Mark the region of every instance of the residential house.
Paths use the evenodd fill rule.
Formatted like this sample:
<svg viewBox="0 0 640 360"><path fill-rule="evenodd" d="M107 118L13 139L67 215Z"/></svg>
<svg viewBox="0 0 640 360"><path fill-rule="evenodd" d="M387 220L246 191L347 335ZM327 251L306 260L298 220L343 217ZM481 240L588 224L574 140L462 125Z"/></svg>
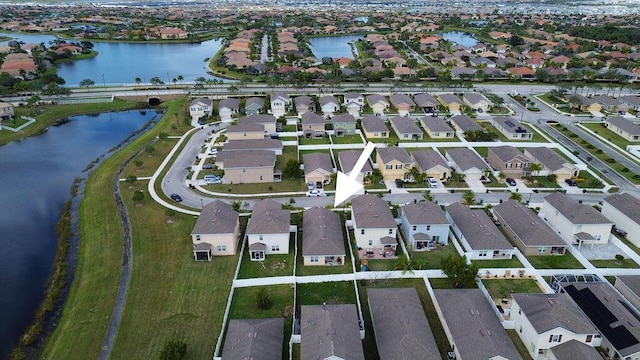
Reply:
<svg viewBox="0 0 640 360"><path fill-rule="evenodd" d="M484 128L478 124L475 120L466 115L457 115L450 118L453 125L456 130L461 132L474 131L484 131Z"/></svg>
<svg viewBox="0 0 640 360"><path fill-rule="evenodd" d="M454 138L455 134L455 130L448 125L446 121L442 118L437 117L433 116L426 116L419 119L422 126L425 130L429 137L435 139L450 139Z"/></svg>
<svg viewBox="0 0 640 360"><path fill-rule="evenodd" d="M543 169L536 174L539 176L547 176L552 174L556 175L558 181L562 181L578 176L580 171L576 165L568 162L565 158L561 156L552 149L544 147L537 147L533 148L525 148L524 152L525 156L530 159L532 164L535 163L543 165Z"/></svg>
<svg viewBox="0 0 640 360"><path fill-rule="evenodd" d="M281 93L275 93L271 94L270 98L271 114L277 118L283 116L288 112L291 105L292 105L292 101L291 97L287 94Z"/></svg>
<svg viewBox="0 0 640 360"><path fill-rule="evenodd" d="M364 360L364 353L362 345L362 339L357 309L355 304L325 304L321 305L301 305L300 333L301 337L300 352L301 360L329 359L334 360Z"/></svg>
<svg viewBox="0 0 640 360"><path fill-rule="evenodd" d="M184 30L177 28L165 27L167 28L160 28L158 31L158 35L159 35L161 39L165 40L172 39L187 39L188 35L188 32Z"/></svg>
<svg viewBox="0 0 640 360"><path fill-rule="evenodd" d="M301 117L301 122L303 134L304 138L311 138L322 137L326 134L325 127L326 122L323 117L313 112L305 112Z"/></svg>
<svg viewBox="0 0 640 360"><path fill-rule="evenodd" d="M609 117L604 120L605 127L612 131L626 140L632 142L636 142L640 141L640 125L635 124L627 119L620 117Z"/></svg>
<svg viewBox="0 0 640 360"><path fill-rule="evenodd" d="M222 359L242 359L265 360L277 360L282 359L283 353L284 327L284 318L278 318L252 319L231 319L226 332L224 346L222 352Z"/></svg>
<svg viewBox="0 0 640 360"><path fill-rule="evenodd" d="M369 115L361 120L361 126L364 134L367 139L378 138L389 138L389 130L388 128L382 119L374 115Z"/></svg>
<svg viewBox="0 0 640 360"><path fill-rule="evenodd" d="M253 261L259 261L264 260L266 255L273 254L289 254L290 232L297 231L294 226L290 226L290 211L282 209L282 205L274 200L270 199L265 199L257 202L254 206L251 217L247 225L246 234L248 243L250 258Z"/></svg>
<svg viewBox="0 0 640 360"><path fill-rule="evenodd" d="M424 312L422 304L415 288L368 288L367 293L369 307L380 360L436 360L440 359L439 351L432 332Z"/></svg>
<svg viewBox="0 0 640 360"><path fill-rule="evenodd" d="M495 312L495 305L487 300L481 289L435 289L433 302L447 337L455 355L455 359L462 360L474 360L483 359L496 360L500 359L517 360L522 360L522 358L507 334Z"/></svg>
<svg viewBox="0 0 640 360"><path fill-rule="evenodd" d="M528 169L531 161L518 149L514 147L505 145L506 146L488 147L487 161L493 169L502 173L507 177L512 178L521 178L528 175Z"/></svg>
<svg viewBox="0 0 640 360"><path fill-rule="evenodd" d="M304 95L303 96L299 96L294 99L295 107L297 113L299 117L303 115L306 112L315 112L315 102L311 97Z"/></svg>
<svg viewBox="0 0 640 360"><path fill-rule="evenodd" d="M411 179L410 171L414 164L406 149L397 147L387 147L385 148L377 148L376 157L376 162L384 180L394 180L398 179L407 180Z"/></svg>
<svg viewBox="0 0 640 360"><path fill-rule="evenodd" d="M226 121L230 121L233 115L237 115L239 111L239 107L240 103L239 99L235 98L225 98L220 101L219 106L219 114L221 121L225 122Z"/></svg>
<svg viewBox="0 0 640 360"><path fill-rule="evenodd" d="M555 347L571 341L575 341L591 347L593 351L597 352L593 347L601 346L601 337L596 329L566 293L540 294L528 293L524 294L512 294L512 302L509 320L514 322L516 332L532 358L546 358Z"/></svg>
<svg viewBox="0 0 640 360"><path fill-rule="evenodd" d="M276 156L275 152L266 150L240 150L236 151L219 151L215 162L220 168L224 170L223 182L227 184L260 183L274 182L274 169Z"/></svg>
<svg viewBox="0 0 640 360"><path fill-rule="evenodd" d="M520 202L513 200L509 200L495 206L492 211L497 221L511 240L520 250L526 256L553 255L564 255L568 244L547 224L532 210L528 208Z"/></svg>
<svg viewBox="0 0 640 360"><path fill-rule="evenodd" d="M465 104L461 101L459 97L454 94L449 93L445 93L437 96L438 101L450 112L455 113L460 113L461 109Z"/></svg>
<svg viewBox="0 0 640 360"><path fill-rule="evenodd" d="M416 124L414 119L403 117L397 116L390 119L390 123L392 128L400 140L421 140L423 136L423 133L419 126Z"/></svg>
<svg viewBox="0 0 640 360"><path fill-rule="evenodd" d="M339 111L340 105L338 101L334 96L330 95L326 95L319 98L319 103L321 110L325 117L331 117L334 113Z"/></svg>
<svg viewBox="0 0 640 360"><path fill-rule="evenodd" d="M464 93L462 98L464 103L468 105L471 108L480 113L484 112L485 113L489 112L493 105L493 103L487 99L484 95L477 93Z"/></svg>
<svg viewBox="0 0 640 360"><path fill-rule="evenodd" d="M637 313L627 301L606 281L598 282L572 282L562 283L562 291L566 292L579 307L600 333L602 337L601 349L605 351L608 358L627 359L635 359L640 358L640 319Z"/></svg>
<svg viewBox="0 0 640 360"><path fill-rule="evenodd" d="M422 201L420 202L406 205L400 208L399 214L400 222L406 242L410 245L413 250L420 251L430 250L435 248L439 245L446 245L449 237L449 229L450 223L439 206L432 202L428 201Z"/></svg>
<svg viewBox="0 0 640 360"><path fill-rule="evenodd" d="M237 245L240 233L239 228L239 213L233 210L231 205L219 200L214 201L204 206L191 233L193 248L194 259L197 261L211 261L212 256L223 255L232 255L236 253Z"/></svg>
<svg viewBox="0 0 640 360"><path fill-rule="evenodd" d="M628 193L616 193L605 198L602 204L602 215L614 222L617 230L626 232L626 239L628 240L637 247L640 247L640 200Z"/></svg>
<svg viewBox="0 0 640 360"><path fill-rule="evenodd" d="M347 109L347 113L355 117L359 117L361 112L364 105L364 97L362 94L355 92L347 92L344 96L344 105Z"/></svg>
<svg viewBox="0 0 640 360"><path fill-rule="evenodd" d="M636 275L617 275L615 281L614 286L623 297L634 306L636 310L640 308L640 276Z"/></svg>
<svg viewBox="0 0 640 360"><path fill-rule="evenodd" d="M358 196L353 198L351 207L352 215L352 225L357 247L373 251L377 250L386 252L395 252L397 245L396 235L397 227L393 216L386 201L374 195L367 194Z"/></svg>
<svg viewBox="0 0 640 360"><path fill-rule="evenodd" d="M424 150L417 150L412 152L411 156L416 167L417 167L421 174L426 174L427 176L442 180L450 178L451 174L451 170L446 161L439 152L431 149Z"/></svg>
<svg viewBox="0 0 640 360"><path fill-rule="evenodd" d="M346 135L351 135L355 134L357 122L354 116L350 114L340 114L334 116L331 120L333 127L335 136L340 137Z"/></svg>
<svg viewBox="0 0 640 360"><path fill-rule="evenodd" d="M390 105L390 104L383 95L373 94L367 96L366 99L367 102L370 107L375 115L384 115L385 111L387 111Z"/></svg>
<svg viewBox="0 0 640 360"><path fill-rule="evenodd" d="M411 98L411 97L405 94L394 94L389 97L391 104L395 107L398 112L399 116L408 116L415 108L415 104Z"/></svg>
<svg viewBox="0 0 640 360"><path fill-rule="evenodd" d="M250 97L246 99L245 104L245 114L248 115L254 115L262 113L264 109L265 99L261 97Z"/></svg>
<svg viewBox="0 0 640 360"><path fill-rule="evenodd" d="M229 141L246 140L260 140L264 139L265 135L264 126L260 124L250 123L245 123L238 125L232 125L227 127L226 136Z"/></svg>
<svg viewBox="0 0 640 360"><path fill-rule="evenodd" d="M266 150L273 151L277 155L282 155L283 144L281 140L268 138L261 138L263 139L240 140L230 140L223 144L223 151L230 151L253 150Z"/></svg>
<svg viewBox="0 0 640 360"><path fill-rule="evenodd" d="M3 120L8 120L13 118L15 114L14 113L14 109L13 105L4 102L0 102L0 122ZM192 117L193 119L193 114Z"/></svg>
<svg viewBox="0 0 640 360"><path fill-rule="evenodd" d="M326 153L309 153L303 155L303 159L305 180L308 184L314 184L316 187L321 189L324 185L330 183L331 181L330 175L334 173L332 162L330 155Z"/></svg>
<svg viewBox="0 0 640 360"><path fill-rule="evenodd" d="M211 99L202 97L203 98L196 98L191 101L189 109L192 121L196 121L202 118L207 118L212 114L213 108L213 103ZM5 106L3 105L1 110L3 115L7 111Z"/></svg>
<svg viewBox="0 0 640 360"><path fill-rule="evenodd" d="M432 95L425 93L418 93L420 94L415 94L413 98L417 108L421 109L424 113L435 113L438 107L439 103Z"/></svg>
<svg viewBox="0 0 640 360"><path fill-rule="evenodd" d="M555 192L544 198L543 204L541 212L546 220L556 231L573 244L578 244L579 247L584 244L607 244L611 231L614 224L597 210L591 206L577 202L561 192Z"/></svg>
<svg viewBox="0 0 640 360"><path fill-rule="evenodd" d="M600 112L602 109L602 105L601 105L593 99L589 98L583 96L578 94L573 94L569 100L572 102L574 108L580 111L587 112Z"/></svg>
<svg viewBox="0 0 640 360"><path fill-rule="evenodd" d="M261 114L254 115L250 115L242 117L238 119L238 124L260 124L264 126L264 130L265 134L272 134L276 132L276 119L273 115Z"/></svg>
<svg viewBox="0 0 640 360"><path fill-rule="evenodd" d="M605 95L596 95L592 98L601 105L603 110L612 113L616 113L625 114L629 107L625 105L618 100L612 97Z"/></svg>
<svg viewBox="0 0 640 360"><path fill-rule="evenodd" d="M337 153L338 157L338 162L341 170L344 174L349 175L354 167L362 152L363 151L357 150L344 150ZM360 172L355 179L362 184L365 176L372 174L373 170L368 158Z"/></svg>
<svg viewBox="0 0 640 360"><path fill-rule="evenodd" d="M511 117L505 116L499 116L497 117L493 117L491 120L492 125L504 135L507 139L512 140L533 140L533 133L526 128L521 122Z"/></svg>
<svg viewBox="0 0 640 360"><path fill-rule="evenodd" d="M550 349L547 355L549 360L602 360L602 357L598 351L593 347L585 344L576 340L571 340L558 345L557 345Z"/></svg>
<svg viewBox="0 0 640 360"><path fill-rule="evenodd" d="M628 96L622 96L618 99L622 102L621 103L628 107L629 109L633 109L635 111L640 111L640 96L630 95L626 95Z"/></svg>
<svg viewBox="0 0 640 360"><path fill-rule="evenodd" d="M452 225L452 228L460 241L465 251L467 258L471 260L500 259L511 259L515 252L514 248L496 226L490 217L482 210L472 210L466 206L460 203L454 203L446 207L446 216Z"/></svg>
<svg viewBox="0 0 640 360"><path fill-rule="evenodd" d="M454 163L455 171L464 175L466 180L479 180L483 177L488 166L475 152L467 148L453 148L451 149L447 149L445 153L445 158L449 161Z"/></svg>
<svg viewBox="0 0 640 360"><path fill-rule="evenodd" d="M346 253L340 215L327 209L320 207L313 207L304 211L303 220L302 253L305 266L322 265L320 266L343 265L346 258Z"/></svg>

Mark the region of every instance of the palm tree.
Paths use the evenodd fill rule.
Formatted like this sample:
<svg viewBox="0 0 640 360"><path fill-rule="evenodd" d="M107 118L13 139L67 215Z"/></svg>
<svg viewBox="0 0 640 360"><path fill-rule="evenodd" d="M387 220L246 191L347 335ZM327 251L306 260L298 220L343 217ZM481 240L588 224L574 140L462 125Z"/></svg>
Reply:
<svg viewBox="0 0 640 360"><path fill-rule="evenodd" d="M140 85L142 81L140 77L136 77L135 80L134 79L136 85Z"/></svg>
<svg viewBox="0 0 640 360"><path fill-rule="evenodd" d="M411 263L411 259L409 258L404 254L399 254L396 261L394 267L395 270L402 270L403 275L407 272L413 273L413 268Z"/></svg>
<svg viewBox="0 0 640 360"><path fill-rule="evenodd" d="M414 181L418 182L418 178L420 177L420 172L415 166L410 169L409 174L414 180Z"/></svg>
<svg viewBox="0 0 640 360"><path fill-rule="evenodd" d="M503 172L499 172L498 177L501 183L504 183L504 181L506 178L506 174Z"/></svg>
<svg viewBox="0 0 640 360"><path fill-rule="evenodd" d="M475 203L475 194L473 191L469 190L467 190L462 196L462 198L463 204L467 205L471 205Z"/></svg>
<svg viewBox="0 0 640 360"><path fill-rule="evenodd" d="M534 176L538 176L540 171L543 170L543 165L539 163L532 163L529 165L529 169L531 172L533 177Z"/></svg>
<svg viewBox="0 0 640 360"><path fill-rule="evenodd" d="M509 200L514 200L520 202L522 201L522 194L518 192L511 192L510 197L509 195Z"/></svg>
<svg viewBox="0 0 640 360"><path fill-rule="evenodd" d="M182 83L184 79L185 78L181 75L179 75L178 74L177 79L181 84L182 86Z"/></svg>

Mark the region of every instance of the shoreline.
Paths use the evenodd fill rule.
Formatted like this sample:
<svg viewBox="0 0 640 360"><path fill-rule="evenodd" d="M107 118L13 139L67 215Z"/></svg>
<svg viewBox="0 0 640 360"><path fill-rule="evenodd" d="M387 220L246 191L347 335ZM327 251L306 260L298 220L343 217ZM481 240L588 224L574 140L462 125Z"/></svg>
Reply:
<svg viewBox="0 0 640 360"><path fill-rule="evenodd" d="M117 39L106 39L80 38L70 37L63 33L54 31L31 32L17 31L8 31L2 30L0 33L0 41L9 41L14 38L9 34L28 35L49 35L65 41L76 41L80 42L85 41L91 42L120 43L143 44L149 43L150 44L156 43L157 44L169 44L200 43L221 38L225 35L221 34L208 35L202 38L192 39L175 39L167 40L169 39L139 40Z"/></svg>

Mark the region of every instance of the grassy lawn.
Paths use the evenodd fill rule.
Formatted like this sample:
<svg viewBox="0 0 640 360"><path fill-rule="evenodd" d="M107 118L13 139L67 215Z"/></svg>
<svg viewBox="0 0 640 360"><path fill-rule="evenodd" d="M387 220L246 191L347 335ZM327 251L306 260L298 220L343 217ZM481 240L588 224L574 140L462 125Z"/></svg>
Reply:
<svg viewBox="0 0 640 360"><path fill-rule="evenodd" d="M537 95L538 98L544 102L551 105L563 105L568 103L559 100L555 97L553 97L547 94L540 94L542 95Z"/></svg>
<svg viewBox="0 0 640 360"><path fill-rule="evenodd" d="M146 199L141 207L131 206L132 192L144 186L138 183L132 189L122 188L132 226L133 272L123 316L112 355L113 358L157 358L165 341L179 336L187 341L190 353L196 358L212 356L211 340L220 327L222 314L201 305L206 304L216 309L223 308L227 298L236 257L220 257L209 263L194 263L188 234L196 220L191 216L174 215L173 223L169 224L163 208ZM174 116L165 116L154 128L142 135L131 144L106 160L90 176L80 208L80 244L76 274L61 319L45 347L43 357L49 358L82 359L98 357L113 310L122 263L122 241L123 233L112 188L115 176L121 164L163 131L168 131ZM179 100L166 103L168 115L178 110ZM214 276L219 282L210 284Z"/></svg>
<svg viewBox="0 0 640 360"><path fill-rule="evenodd" d="M490 279L492 280L482 279L482 282L492 298L496 299L505 298L510 298L510 294L515 293L542 293L542 291L535 280L531 279Z"/></svg>
<svg viewBox="0 0 640 360"><path fill-rule="evenodd" d="M238 184L223 184L207 185L206 188L214 192L241 194L255 194L279 192L299 192L306 191L307 188L302 179L296 180L285 179L280 182L266 183Z"/></svg>
<svg viewBox="0 0 640 360"><path fill-rule="evenodd" d="M490 188L508 188L507 184L503 182L504 183L500 183L493 175L489 174L489 179L492 181L487 183L488 182L483 183L485 187Z"/></svg>
<svg viewBox="0 0 640 360"><path fill-rule="evenodd" d="M474 148L479 155L484 158L486 158L488 155L488 147L474 147Z"/></svg>
<svg viewBox="0 0 640 360"><path fill-rule="evenodd" d="M308 139L304 137L299 137L299 145L312 145L327 144L331 144L329 137L328 136L326 137L316 138L312 138Z"/></svg>
<svg viewBox="0 0 640 360"><path fill-rule="evenodd" d="M282 132L296 132L297 130L297 126L295 125L284 125L283 128Z"/></svg>
<svg viewBox="0 0 640 360"><path fill-rule="evenodd" d="M440 261L451 254L454 255L458 255L457 251L453 245L450 244L446 246L441 246L435 249L428 251L410 251L409 253L412 260L417 263L416 268L420 270L423 269L440 269Z"/></svg>
<svg viewBox="0 0 640 360"><path fill-rule="evenodd" d="M578 178L576 179L577 187L582 188L593 188L600 189L604 188L604 184L599 180L594 177L590 172L586 171L581 171Z"/></svg>
<svg viewBox="0 0 640 360"><path fill-rule="evenodd" d="M536 268L541 269L582 269L584 268L581 264L571 253L567 251L564 255L560 256L556 255L538 256L526 256L527 260Z"/></svg>
<svg viewBox="0 0 640 360"><path fill-rule="evenodd" d="M298 150L297 146L284 146L282 151L282 155L276 157L275 169L283 170L289 160L294 160L298 161Z"/></svg>
<svg viewBox="0 0 640 360"><path fill-rule="evenodd" d="M321 305L325 302L328 304L356 304L356 299L355 290L353 282L349 281L341 281L339 282L329 282L315 283L297 284L297 296L298 300L297 304L298 308L295 310L299 311L299 305Z"/></svg>
<svg viewBox="0 0 640 360"><path fill-rule="evenodd" d="M291 333L293 313L293 288L288 285L275 285L271 286L242 288L235 288L234 295L229 314L229 319L277 318L284 317L285 320L284 329L283 350L282 359L288 358L288 345ZM256 295L259 289L265 289L267 292L272 302L270 309L261 309L256 306Z"/></svg>
<svg viewBox="0 0 640 360"><path fill-rule="evenodd" d="M157 139L159 140L148 144L155 150L151 153L143 151L134 158L123 173L123 178L133 175L139 177L152 176L165 158L178 141L178 139L167 138L169 139Z"/></svg>
<svg viewBox="0 0 640 360"><path fill-rule="evenodd" d="M494 127L490 122L483 121L478 123L488 131L488 132L492 132L497 134L500 141L505 142L547 142L547 140L540 136L535 133L527 124L521 123L522 127L526 128L529 132L533 134L532 140L512 139L508 138Z"/></svg>
<svg viewBox="0 0 640 360"><path fill-rule="evenodd" d="M524 268L523 264L514 256L512 259L508 259L486 260L473 260L472 262L479 265L479 268Z"/></svg>
<svg viewBox="0 0 640 360"><path fill-rule="evenodd" d="M561 186L556 182L549 181L546 176L537 176L535 177L531 177L535 180L534 181L526 184L528 188L561 188Z"/></svg>
<svg viewBox="0 0 640 360"><path fill-rule="evenodd" d="M271 254L266 256L264 261L251 261L248 246L246 246L242 257L242 261L238 275L239 280L240 279L265 277L280 276L288 276L293 275L294 257L294 244L295 238L294 234L290 234L289 250L290 250L288 254Z"/></svg>
<svg viewBox="0 0 640 360"><path fill-rule="evenodd" d="M388 271L395 270L396 260L397 259L367 259L368 264L367 269L369 271Z"/></svg>
<svg viewBox="0 0 640 360"><path fill-rule="evenodd" d="M331 136L331 139L334 144L362 144L362 139L359 135L356 134L352 135L345 135L340 137L336 136Z"/></svg>
<svg viewBox="0 0 640 360"><path fill-rule="evenodd" d="M364 281L358 281L358 287L365 325L365 330L367 335L364 340L365 359L376 359L379 357L377 350L370 312L368 304L367 291L370 288L415 288L421 301L426 316L440 353L441 357L445 359L450 346L441 323L437 314L435 308L422 279L384 279L386 280Z"/></svg>
<svg viewBox="0 0 640 360"><path fill-rule="evenodd" d="M67 104L63 105L44 105L39 107L43 110L39 115L35 116L36 122L17 132L5 131L0 131L0 146L8 143L14 141L39 134L43 132L56 121L71 116L85 114L92 114L111 111L119 111L145 107L147 104L131 102L117 99L114 102L108 103ZM25 108L15 107L16 115L28 115L29 111Z"/></svg>
<svg viewBox="0 0 640 360"><path fill-rule="evenodd" d="M639 248L631 242L625 238L623 238L618 235L614 233L613 234L613 235L625 244L633 251L640 255L640 248Z"/></svg>
<svg viewBox="0 0 640 360"><path fill-rule="evenodd" d="M608 260L589 260L594 267L603 268L640 268L640 266L636 262L631 259L624 259L620 261L613 259Z"/></svg>
<svg viewBox="0 0 640 360"><path fill-rule="evenodd" d="M19 127L28 122L30 120L17 116L19 115L15 115L12 119L3 121L3 126L14 128L14 129Z"/></svg>
<svg viewBox="0 0 640 360"><path fill-rule="evenodd" d="M513 342L516 348L524 360L530 360L532 359L528 352L527 348L519 337L516 331L517 330L509 329L511 330L506 330L509 337Z"/></svg>
<svg viewBox="0 0 640 360"><path fill-rule="evenodd" d="M613 143L621 149L625 150L628 145L631 145L631 142L628 141L614 132L605 127L603 123L582 123L581 125L599 135L609 141Z"/></svg>

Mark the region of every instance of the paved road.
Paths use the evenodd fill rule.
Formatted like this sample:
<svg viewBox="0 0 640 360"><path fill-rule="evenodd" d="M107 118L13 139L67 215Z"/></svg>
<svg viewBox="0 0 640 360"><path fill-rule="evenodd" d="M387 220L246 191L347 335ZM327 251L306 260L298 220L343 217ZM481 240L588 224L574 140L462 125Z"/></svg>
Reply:
<svg viewBox="0 0 640 360"><path fill-rule="evenodd" d="M261 49L261 63L266 63L264 62L270 61L269 54L268 49L269 51L269 36L265 33L262 38Z"/></svg>

